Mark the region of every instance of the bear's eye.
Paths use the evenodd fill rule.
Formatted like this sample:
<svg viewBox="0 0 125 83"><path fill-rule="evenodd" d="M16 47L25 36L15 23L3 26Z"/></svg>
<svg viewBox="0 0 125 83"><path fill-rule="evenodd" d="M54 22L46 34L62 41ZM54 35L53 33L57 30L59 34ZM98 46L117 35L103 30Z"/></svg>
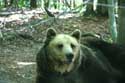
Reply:
<svg viewBox="0 0 125 83"><path fill-rule="evenodd" d="M58 48L60 49L63 48L63 44L58 44L57 47Z"/></svg>
<svg viewBox="0 0 125 83"><path fill-rule="evenodd" d="M74 49L76 46L73 44L71 44L72 49Z"/></svg>

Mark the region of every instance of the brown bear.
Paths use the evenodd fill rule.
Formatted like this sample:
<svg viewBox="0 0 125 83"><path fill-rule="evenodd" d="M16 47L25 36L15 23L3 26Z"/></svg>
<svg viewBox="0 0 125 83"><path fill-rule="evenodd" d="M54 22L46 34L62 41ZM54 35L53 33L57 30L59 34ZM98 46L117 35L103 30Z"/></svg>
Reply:
<svg viewBox="0 0 125 83"><path fill-rule="evenodd" d="M81 31L77 29L70 34L57 34L57 33L54 28L49 28L47 31L46 38L44 44L38 53L36 58L37 66L37 72L36 83L116 83L117 81L116 76L112 70L113 70L109 63L107 61L103 56L99 56L103 54L102 53L98 54L91 49L84 45L81 45L80 40L81 42Z"/></svg>
<svg viewBox="0 0 125 83"><path fill-rule="evenodd" d="M93 37L95 38L91 39L87 39L87 42L90 48L93 48L99 50L102 54L103 52L103 55L108 61L114 69L119 77L119 81L116 83L125 83L125 45L121 44L114 43L110 43L101 39Z"/></svg>

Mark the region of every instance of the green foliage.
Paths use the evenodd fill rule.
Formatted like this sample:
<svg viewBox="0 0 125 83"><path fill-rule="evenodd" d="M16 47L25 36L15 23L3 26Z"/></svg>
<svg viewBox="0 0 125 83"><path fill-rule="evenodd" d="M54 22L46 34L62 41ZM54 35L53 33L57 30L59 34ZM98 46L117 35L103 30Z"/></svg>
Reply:
<svg viewBox="0 0 125 83"><path fill-rule="evenodd" d="M19 3L19 7L23 7L24 5L24 0L20 0Z"/></svg>
<svg viewBox="0 0 125 83"><path fill-rule="evenodd" d="M30 0L20 0L19 2L19 6L20 8L24 7L28 7L29 9L30 5Z"/></svg>
<svg viewBox="0 0 125 83"><path fill-rule="evenodd" d="M3 0L0 0L0 9L3 8L4 5Z"/></svg>
<svg viewBox="0 0 125 83"><path fill-rule="evenodd" d="M81 11L84 7L83 8L83 4L82 0L61 0L63 1L59 0L35 0L37 1L36 4L37 2L37 7L45 8L43 7L47 6L45 7L54 9L63 10L71 10L76 11L74 10L79 11ZM30 8L31 7L30 4L31 6L30 2L33 0L13 0L13 3L11 4L14 4L10 6L17 5L18 5L19 8ZM0 8L4 8L5 6L5 0L0 0ZM12 2L11 1L12 0L7 0L8 3Z"/></svg>

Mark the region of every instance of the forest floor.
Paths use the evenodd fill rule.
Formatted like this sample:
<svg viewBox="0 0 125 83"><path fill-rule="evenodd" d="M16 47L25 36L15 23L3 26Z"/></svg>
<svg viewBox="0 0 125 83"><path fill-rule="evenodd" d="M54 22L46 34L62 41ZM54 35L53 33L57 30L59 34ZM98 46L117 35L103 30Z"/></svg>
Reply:
<svg viewBox="0 0 125 83"><path fill-rule="evenodd" d="M36 64L35 60L37 52L38 52L42 45L43 40L45 37L47 27L48 28L54 28L60 33L71 33L73 30L78 28L79 29L83 32L92 32L100 35L107 38L108 36L109 38L109 32L107 28L108 26L108 22L107 18L98 17L100 18L92 17L71 17L73 18L63 19L54 19L54 21L50 22L49 21L45 23L41 24L37 26L31 27L31 25L21 26L21 27L17 24L14 23L12 24L15 24L15 27L9 27L10 25L7 27L9 28L3 27L5 28L1 28L0 27L1 31L0 33L2 34L0 40L0 83L35 83L36 71ZM13 22L9 23L11 24ZM84 42L83 40L82 42Z"/></svg>

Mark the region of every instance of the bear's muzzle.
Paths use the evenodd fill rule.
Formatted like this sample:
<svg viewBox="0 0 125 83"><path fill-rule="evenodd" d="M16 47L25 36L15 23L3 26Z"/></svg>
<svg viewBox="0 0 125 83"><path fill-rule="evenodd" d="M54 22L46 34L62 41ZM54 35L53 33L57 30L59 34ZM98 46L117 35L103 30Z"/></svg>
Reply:
<svg viewBox="0 0 125 83"><path fill-rule="evenodd" d="M73 53L68 53L67 55L66 53L67 62L70 63L72 62L73 57Z"/></svg>

